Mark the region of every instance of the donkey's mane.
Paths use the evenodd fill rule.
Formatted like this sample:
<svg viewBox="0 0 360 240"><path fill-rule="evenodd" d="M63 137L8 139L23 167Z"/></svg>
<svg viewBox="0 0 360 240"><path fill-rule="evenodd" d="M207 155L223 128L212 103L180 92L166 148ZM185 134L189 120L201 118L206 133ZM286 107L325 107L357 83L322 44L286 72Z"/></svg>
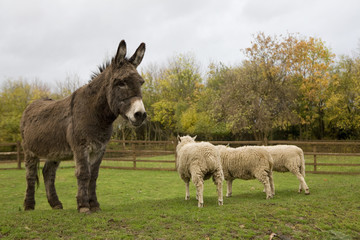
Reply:
<svg viewBox="0 0 360 240"><path fill-rule="evenodd" d="M107 60L102 64L98 66L98 70L97 71L92 73L91 77L90 82L97 77L111 64L112 60L108 60L110 59Z"/></svg>
<svg viewBox="0 0 360 240"><path fill-rule="evenodd" d="M105 62L98 66L98 70L92 73L91 78L89 82L90 82L100 75L100 74L104 72L106 68L110 66L114 59L114 56L113 58L105 60ZM127 58L125 58L126 61L130 60Z"/></svg>

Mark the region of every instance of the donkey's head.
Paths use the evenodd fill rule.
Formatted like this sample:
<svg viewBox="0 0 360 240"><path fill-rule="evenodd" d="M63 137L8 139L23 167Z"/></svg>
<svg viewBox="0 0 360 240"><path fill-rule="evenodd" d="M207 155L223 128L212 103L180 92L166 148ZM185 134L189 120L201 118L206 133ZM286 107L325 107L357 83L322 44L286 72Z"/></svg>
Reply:
<svg viewBox="0 0 360 240"><path fill-rule="evenodd" d="M143 123L147 116L142 100L141 85L145 82L136 69L142 60L145 52L145 44L142 42L130 59L125 58L126 54L126 44L124 40L122 40L119 45L116 55L113 59L111 65L111 71L107 72L109 81L110 81L107 87L107 100L111 110L116 115L120 115L131 122L131 124L135 126L139 126Z"/></svg>

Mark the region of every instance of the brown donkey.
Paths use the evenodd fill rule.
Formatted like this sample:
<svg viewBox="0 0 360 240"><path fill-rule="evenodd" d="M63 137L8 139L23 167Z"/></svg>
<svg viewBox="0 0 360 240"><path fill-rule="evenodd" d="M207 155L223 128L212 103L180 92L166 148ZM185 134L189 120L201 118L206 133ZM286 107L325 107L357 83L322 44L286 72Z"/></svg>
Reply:
<svg viewBox="0 0 360 240"><path fill-rule="evenodd" d="M54 183L57 169L61 160L74 157L76 165L76 174L78 187L77 196L77 207L79 212L87 212L96 211L100 209L96 194L96 181L98 176L99 168L106 146L112 134L112 122L120 115L135 126L140 126L147 117L142 100L141 87L144 81L135 68L141 63L145 52L145 43L141 44L130 59L125 58L126 52L126 44L123 39L119 45L116 55L111 61L99 68L100 72L93 75L92 80L86 85L78 89L71 95L63 99L56 101L48 99L35 101L26 108L22 116L21 125L22 142L25 156L26 175L27 185L26 194L24 205L25 210L33 210L35 206L35 184L38 180L37 170L39 165L39 157L47 159L42 171L45 184L47 198L50 205L53 209L62 209L63 207L57 195Z"/></svg>

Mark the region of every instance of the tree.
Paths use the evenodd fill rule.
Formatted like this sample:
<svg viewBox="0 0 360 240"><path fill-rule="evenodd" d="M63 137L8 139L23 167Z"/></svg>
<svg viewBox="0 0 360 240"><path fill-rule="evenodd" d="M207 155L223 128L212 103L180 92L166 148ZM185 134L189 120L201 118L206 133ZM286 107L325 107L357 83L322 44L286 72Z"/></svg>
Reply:
<svg viewBox="0 0 360 240"><path fill-rule="evenodd" d="M66 97L70 95L79 88L80 88L82 84L81 83L80 76L77 74L67 74L65 81L58 81L56 82L57 88L53 97L56 99L60 99Z"/></svg>
<svg viewBox="0 0 360 240"><path fill-rule="evenodd" d="M16 80L8 79L3 86L0 93L0 101L1 99L0 112L1 117L0 120L0 141L13 142L21 140L20 131L20 122L22 114L28 104L37 99L41 98L45 98L49 96L50 91L48 86L37 79L30 85L24 78L20 78Z"/></svg>
<svg viewBox="0 0 360 240"><path fill-rule="evenodd" d="M329 127L333 133L333 137L338 139L357 138L360 136L360 57L356 57L352 58L348 56L342 56L334 69L328 88L328 94L329 96L325 103L326 107L325 110L325 118L329 125Z"/></svg>
<svg viewBox="0 0 360 240"><path fill-rule="evenodd" d="M311 37L307 38L298 39L294 47L292 61L292 68L291 70L297 86L299 86L299 98L297 101L297 112L301 122L301 126L305 126L305 133L311 138L313 133L319 139L323 138L325 129L324 121L325 113L325 102L328 97L328 93L327 89L329 85L331 65L335 56L325 45L325 44L321 39Z"/></svg>
<svg viewBox="0 0 360 240"><path fill-rule="evenodd" d="M195 102L198 100L200 92L203 88L202 79L200 73L198 64L193 56L189 54L185 55L180 53L169 61L168 67L163 68L159 77L157 87L158 100L151 105L154 110L152 120L160 123L163 127L171 132L178 132L182 130L180 119L182 114Z"/></svg>
<svg viewBox="0 0 360 240"><path fill-rule="evenodd" d="M292 36L285 38L281 41L276 37L265 36L262 32L255 36L251 47L242 50L247 58L240 66L229 69L223 73L223 82L217 104L219 111L225 111L226 119L228 125L234 134L240 134L246 132L251 132L256 140L260 140L267 141L273 128L284 128L294 121L294 115L292 110L295 94L295 89L292 83L289 72L290 64L289 55L292 45L294 42Z"/></svg>

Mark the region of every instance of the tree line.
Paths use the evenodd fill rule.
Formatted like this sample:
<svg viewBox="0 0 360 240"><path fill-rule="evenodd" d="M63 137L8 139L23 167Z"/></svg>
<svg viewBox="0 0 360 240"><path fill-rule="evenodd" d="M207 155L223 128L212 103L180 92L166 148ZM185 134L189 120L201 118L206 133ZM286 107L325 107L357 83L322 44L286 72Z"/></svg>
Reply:
<svg viewBox="0 0 360 240"><path fill-rule="evenodd" d="M258 140L265 141L273 139L290 140L334 139L357 139L360 135L360 52L354 52L353 56L344 56L336 57L320 38L302 36L298 34L276 35L270 36L260 32L254 35L249 48L241 49L244 59L240 64L230 66L220 63L210 63L204 75L200 69L200 64L192 54L177 54L162 66L152 64L143 69L141 73L145 81L143 88L143 100L149 117L147 123L135 130L119 117L114 124L114 138L124 139L164 140L173 138L178 134L198 135L199 139L218 140ZM38 98L47 97L58 99L68 95L78 87L79 83L74 77L69 77L63 84L59 84L57 93L52 93L47 86L38 80L30 84L21 79L8 81L2 88L0 94L1 103L0 110L0 141L15 141L20 139L19 124L22 112L28 103Z"/></svg>

